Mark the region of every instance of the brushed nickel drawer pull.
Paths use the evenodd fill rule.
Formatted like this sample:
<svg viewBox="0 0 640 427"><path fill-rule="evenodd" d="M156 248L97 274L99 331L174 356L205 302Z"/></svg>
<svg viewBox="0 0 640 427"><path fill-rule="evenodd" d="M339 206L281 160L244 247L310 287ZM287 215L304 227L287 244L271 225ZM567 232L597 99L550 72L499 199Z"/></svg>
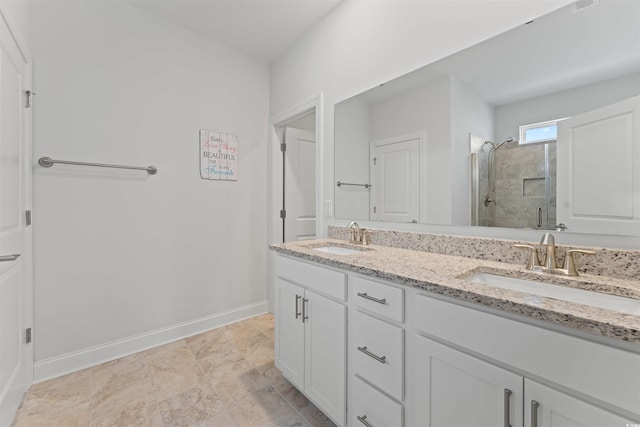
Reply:
<svg viewBox="0 0 640 427"><path fill-rule="evenodd" d="M510 396L512 395L512 391L506 388L504 390L504 427L513 427L510 423Z"/></svg>
<svg viewBox="0 0 640 427"><path fill-rule="evenodd" d="M365 415L361 416L358 416L356 417L358 421L359 421L364 425L367 427L373 427L367 420L366 422L367 416Z"/></svg>
<svg viewBox="0 0 640 427"><path fill-rule="evenodd" d="M537 415L539 404L536 400L531 400L531 427L536 427L538 426L537 419Z"/></svg>
<svg viewBox="0 0 640 427"><path fill-rule="evenodd" d="M19 254L11 254L13 255L0 256L0 262L11 261L15 261L18 257L22 256Z"/></svg>
<svg viewBox="0 0 640 427"><path fill-rule="evenodd" d="M363 346L365 347L357 347L358 350L372 358L383 364L387 363L386 362L386 356L378 356L368 351L367 346Z"/></svg>
<svg viewBox="0 0 640 427"><path fill-rule="evenodd" d="M309 319L308 315L307 317L306 304L306 303L310 300L306 298L302 298L302 322L305 323L305 320Z"/></svg>
<svg viewBox="0 0 640 427"><path fill-rule="evenodd" d="M299 310L299 301L302 297L301 296L296 294L295 299L296 297L295 308L295 318L297 319L300 317L301 313Z"/></svg>
<svg viewBox="0 0 640 427"><path fill-rule="evenodd" d="M380 299L370 296L366 293L357 293L357 296L373 301L380 304L386 304L386 299Z"/></svg>

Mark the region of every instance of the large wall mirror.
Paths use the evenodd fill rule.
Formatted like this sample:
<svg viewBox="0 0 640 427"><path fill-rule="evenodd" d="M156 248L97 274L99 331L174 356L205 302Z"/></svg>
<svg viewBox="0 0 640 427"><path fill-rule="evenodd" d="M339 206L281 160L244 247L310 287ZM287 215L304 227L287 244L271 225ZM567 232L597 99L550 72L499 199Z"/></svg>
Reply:
<svg viewBox="0 0 640 427"><path fill-rule="evenodd" d="M556 193L558 169L567 166L558 160L558 131L565 121L640 95L640 2L636 0L590 0L575 3L335 105L335 215L337 219L542 229L554 229L558 224ZM597 157L606 153L618 154L621 167L635 177L623 186L629 194L616 195L637 200L638 160L628 163L623 157L632 148L608 148L608 142L585 156ZM603 164L584 174L586 178L615 180L624 175L605 177L620 167ZM638 216L637 205L632 215Z"/></svg>

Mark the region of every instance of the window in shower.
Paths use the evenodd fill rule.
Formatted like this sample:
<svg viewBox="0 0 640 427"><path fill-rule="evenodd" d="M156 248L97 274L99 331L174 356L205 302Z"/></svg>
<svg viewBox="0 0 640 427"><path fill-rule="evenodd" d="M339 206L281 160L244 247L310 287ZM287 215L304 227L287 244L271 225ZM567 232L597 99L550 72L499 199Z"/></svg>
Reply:
<svg viewBox="0 0 640 427"><path fill-rule="evenodd" d="M567 119L565 118L560 119L537 123L520 126L519 130L520 132L519 144L525 144L545 142L552 142L557 140L557 122Z"/></svg>

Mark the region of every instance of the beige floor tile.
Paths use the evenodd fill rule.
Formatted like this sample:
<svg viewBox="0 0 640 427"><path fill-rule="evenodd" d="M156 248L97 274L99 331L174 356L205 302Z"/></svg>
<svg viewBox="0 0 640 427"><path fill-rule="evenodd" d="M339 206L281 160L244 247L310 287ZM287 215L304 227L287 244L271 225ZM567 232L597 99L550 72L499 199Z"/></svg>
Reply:
<svg viewBox="0 0 640 427"><path fill-rule="evenodd" d="M94 367L93 376L91 403L91 427L126 426L135 426L162 427L162 423L153 391L152 385L146 369L142 355L137 354Z"/></svg>
<svg viewBox="0 0 640 427"><path fill-rule="evenodd" d="M51 427L55 426L74 427L89 427L89 413L88 409L85 411L75 410L77 411L68 411L65 413L59 412L46 408L43 412L26 414L27 413L21 413L18 419L16 419L12 427Z"/></svg>
<svg viewBox="0 0 640 427"><path fill-rule="evenodd" d="M256 328L270 337L273 338L275 330L274 323L274 315L270 313L254 317L243 322Z"/></svg>
<svg viewBox="0 0 640 427"><path fill-rule="evenodd" d="M203 374L202 370L184 341L179 341L143 352L144 361L151 381L156 398L159 402L174 396L178 395L190 389L201 387L207 385L207 381Z"/></svg>
<svg viewBox="0 0 640 427"><path fill-rule="evenodd" d="M336 427L335 423L334 423L321 411L314 405L310 401L307 406L299 411L308 423L313 427Z"/></svg>
<svg viewBox="0 0 640 427"><path fill-rule="evenodd" d="M136 398L130 395L131 399L122 401L110 411L101 411L100 413L92 412L90 426L93 427L134 427L164 427L159 411L157 402L153 399L147 400Z"/></svg>
<svg viewBox="0 0 640 427"><path fill-rule="evenodd" d="M255 328L248 325L235 326L239 324L237 324L228 326L229 335L227 337L228 340L240 354L246 354L258 345L270 338L267 335Z"/></svg>
<svg viewBox="0 0 640 427"><path fill-rule="evenodd" d="M251 348L243 355L244 359L248 361L252 366L254 368L259 370L264 369L264 366L272 363L274 359L274 339L266 339L268 340L261 341Z"/></svg>
<svg viewBox="0 0 640 427"><path fill-rule="evenodd" d="M273 363L273 315L263 315L214 330L33 386L27 395L13 427L88 427L116 426L173 427L233 427L306 426L329 427L334 425L283 376Z"/></svg>
<svg viewBox="0 0 640 427"><path fill-rule="evenodd" d="M19 414L20 418L16 424L18 426L62 425L81 426L86 426L89 422L91 374L91 369L86 369L66 376L33 385Z"/></svg>
<svg viewBox="0 0 640 427"><path fill-rule="evenodd" d="M230 334L228 327L222 327L217 329L200 334L187 338L184 340L196 359L200 359L218 353L223 350L233 348L228 341L228 337Z"/></svg>
<svg viewBox="0 0 640 427"><path fill-rule="evenodd" d="M237 401L235 405L231 405L229 411L237 423L242 426L308 426L305 421L291 406L273 387L269 386L259 390L253 390L249 393L241 400Z"/></svg>
<svg viewBox="0 0 640 427"><path fill-rule="evenodd" d="M236 423L226 410L226 404L209 388L194 388L159 403L160 410L165 427L185 427L234 426Z"/></svg>

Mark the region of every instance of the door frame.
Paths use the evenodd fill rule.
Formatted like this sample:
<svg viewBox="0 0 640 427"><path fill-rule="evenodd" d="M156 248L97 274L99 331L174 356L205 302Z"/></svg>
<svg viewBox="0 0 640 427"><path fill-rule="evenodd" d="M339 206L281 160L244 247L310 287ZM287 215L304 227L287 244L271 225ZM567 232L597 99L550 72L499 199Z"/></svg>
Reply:
<svg viewBox="0 0 640 427"><path fill-rule="evenodd" d="M323 92L319 93L303 100L282 112L274 115L269 119L268 134L268 175L267 183L269 196L267 217L268 227L267 234L269 243L280 243L282 234L282 221L277 213L282 205L283 189L282 176L283 164L280 146L282 135L282 131L286 124L305 115L315 112L316 164L315 188L316 194L316 237L322 237L321 231L325 225L325 219L321 211L324 185L322 181L324 163L323 154L323 128L324 124L323 115ZM274 264L272 251L267 251L267 261L268 283L267 295L269 303L269 311L274 312Z"/></svg>
<svg viewBox="0 0 640 427"><path fill-rule="evenodd" d="M286 124L305 115L315 112L316 164L316 177L315 181L316 201L316 236L321 236L320 230L325 226L321 214L323 184L321 177L324 163L322 154L323 140L323 119L322 115L323 95L321 91L316 95L302 101L291 108L270 118L269 147L269 208L268 212L269 226L268 234L269 242L273 243L280 242L279 238L282 234L282 225L280 217L275 213L282 204L283 190L281 175L283 166L280 151L280 145L282 137L282 131Z"/></svg>
<svg viewBox="0 0 640 427"><path fill-rule="evenodd" d="M23 210L33 210L32 195L32 108L26 106L26 93L23 93L23 101L21 115L22 122L21 127L22 139L21 143L22 169L22 180L23 184L21 196ZM22 255L22 265L24 280L23 300L25 304L22 308L24 327L33 329L33 234L32 227L25 224L24 237L24 247ZM24 377L20 380L24 389L22 394L16 393L7 394L0 402L2 406L0 413L0 425L5 422L4 416L10 416L9 425L12 420L25 392L33 382L34 375L33 370L34 360L32 339L31 343L26 345L22 348L26 353L24 360L25 365ZM6 11L4 6L0 5L0 18L6 26L14 42L25 65L22 87L25 91L32 91L32 58L21 36L16 30L17 26ZM24 212L20 215L24 222Z"/></svg>

